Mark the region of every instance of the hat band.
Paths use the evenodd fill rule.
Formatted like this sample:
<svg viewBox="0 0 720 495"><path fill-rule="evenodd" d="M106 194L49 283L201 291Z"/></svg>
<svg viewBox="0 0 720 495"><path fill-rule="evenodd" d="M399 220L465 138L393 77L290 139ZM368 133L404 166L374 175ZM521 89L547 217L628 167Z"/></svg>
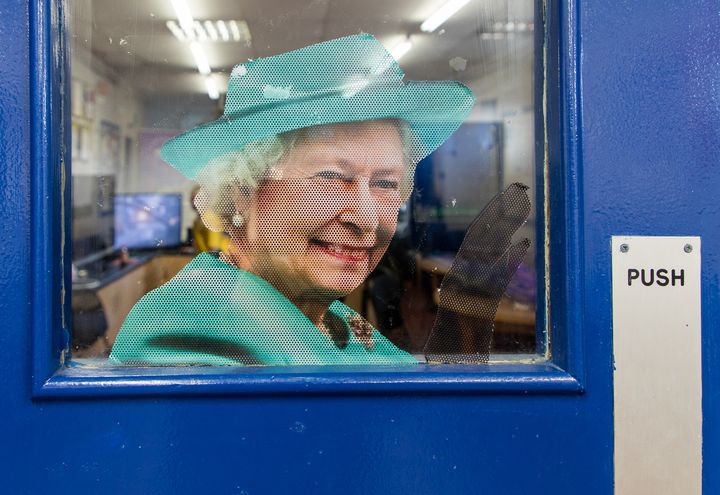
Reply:
<svg viewBox="0 0 720 495"><path fill-rule="evenodd" d="M257 112L271 108L280 108L284 106L297 104L325 98L329 96L341 96L347 99L354 97L359 92L368 88L390 88L395 89L403 85L401 81L390 84L363 79L340 86L311 92L297 92L293 94L290 87L278 87L266 84L263 88L263 94L269 102L246 107L241 110L230 113L225 113L224 116L230 119L240 118Z"/></svg>

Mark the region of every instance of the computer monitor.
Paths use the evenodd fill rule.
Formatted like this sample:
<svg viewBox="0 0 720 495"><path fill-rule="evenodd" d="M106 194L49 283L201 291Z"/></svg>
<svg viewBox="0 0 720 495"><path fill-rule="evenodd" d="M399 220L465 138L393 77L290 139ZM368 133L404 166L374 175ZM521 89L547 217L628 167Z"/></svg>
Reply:
<svg viewBox="0 0 720 495"><path fill-rule="evenodd" d="M182 194L116 194L114 203L115 211L115 248L142 249L159 249L177 246L181 244L181 228Z"/></svg>

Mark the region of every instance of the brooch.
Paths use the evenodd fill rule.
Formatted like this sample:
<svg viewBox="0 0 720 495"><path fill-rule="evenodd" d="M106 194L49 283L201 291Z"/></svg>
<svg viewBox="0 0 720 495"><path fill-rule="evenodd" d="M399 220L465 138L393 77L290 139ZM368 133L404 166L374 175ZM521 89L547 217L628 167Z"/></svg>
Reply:
<svg viewBox="0 0 720 495"><path fill-rule="evenodd" d="M353 334L367 350L373 350L376 345L372 336L373 328L365 319L357 315L353 315L348 318L348 324Z"/></svg>

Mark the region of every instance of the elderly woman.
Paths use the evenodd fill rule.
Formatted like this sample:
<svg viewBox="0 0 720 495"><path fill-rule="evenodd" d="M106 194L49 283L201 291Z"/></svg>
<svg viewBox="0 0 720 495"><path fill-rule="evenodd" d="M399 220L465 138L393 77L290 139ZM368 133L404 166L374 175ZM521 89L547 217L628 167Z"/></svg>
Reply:
<svg viewBox="0 0 720 495"><path fill-rule="evenodd" d="M404 74L389 53L371 35L355 35L237 66L231 75L223 118L171 139L160 152L166 161L203 187L194 202L209 229L228 233L231 245L218 258L201 253L168 283L146 295L131 311L112 349L111 360L133 365L350 364L415 364L415 358L394 346L358 314L337 300L364 282L385 253L395 231L398 211L411 192L415 164L449 137L468 114L475 100L467 88L456 82L403 81Z"/></svg>

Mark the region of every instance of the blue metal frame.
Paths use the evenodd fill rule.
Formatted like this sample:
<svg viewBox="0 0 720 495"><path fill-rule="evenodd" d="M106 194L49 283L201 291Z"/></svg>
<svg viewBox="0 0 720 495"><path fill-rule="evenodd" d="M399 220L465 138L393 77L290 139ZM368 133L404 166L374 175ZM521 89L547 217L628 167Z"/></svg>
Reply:
<svg viewBox="0 0 720 495"><path fill-rule="evenodd" d="M317 368L240 368L86 369L62 366L61 362L68 340L69 298L58 296L64 292L59 280L71 287L62 261L69 247L62 237L69 227L69 214L62 206L70 204L69 179L70 135L63 117L63 106L69 98L69 90L60 95L59 88L70 86L61 76L69 73L63 44L64 26L61 0L35 0L31 17L34 115L33 120L33 153L36 173L33 179L33 248L34 252L33 335L33 397L40 398L145 395L289 394L298 393L448 393L575 394L583 392L582 276L581 183L579 160L580 145L578 123L580 119L579 67L576 2L539 1L537 8L545 12L546 29L539 29L538 52L539 80L544 80L548 112L537 120L538 149L537 162L542 170L546 149L549 162L550 214L550 287L551 315L541 315L540 322L549 317L552 352L551 361L544 363L477 366L421 365L411 369L329 367ZM539 192L538 225L544 224L543 194ZM567 272L581 275L570 278Z"/></svg>
<svg viewBox="0 0 720 495"><path fill-rule="evenodd" d="M69 153L67 149L70 132L63 111L69 99L62 76L68 73L63 34L64 19L60 2L55 0L30 2L31 37L30 44L30 59L34 62L31 74L31 159L36 168L33 177L31 206L33 259L32 274L33 364L34 390L40 390L42 379L52 375L61 363L69 341L69 325L64 315L69 315L69 297L66 297L64 287L70 287L70 281L64 269L64 260L69 258L69 243L64 243L63 232L69 232L70 216L63 210L69 199Z"/></svg>
<svg viewBox="0 0 720 495"><path fill-rule="evenodd" d="M581 108L579 21L575 1L569 1L565 9L555 8L558 4L549 1L546 13L545 97L546 102L544 127L537 126L536 134L541 135L546 130L546 140L538 141L535 155L546 158L548 189L550 193L548 199L547 234L539 238L545 239L550 252L549 273L544 274L550 280L550 293L546 294L548 309L544 315L548 323L548 344L552 351L553 362L584 383L584 350L583 319L585 275L584 271L583 192L580 123L582 119ZM538 101L542 101L542 94L537 94Z"/></svg>

